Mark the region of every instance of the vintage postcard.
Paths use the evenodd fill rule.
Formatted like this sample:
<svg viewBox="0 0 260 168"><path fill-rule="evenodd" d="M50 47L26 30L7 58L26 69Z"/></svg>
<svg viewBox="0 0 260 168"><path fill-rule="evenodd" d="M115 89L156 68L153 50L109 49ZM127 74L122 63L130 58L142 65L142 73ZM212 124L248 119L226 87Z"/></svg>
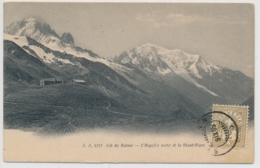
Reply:
<svg viewBox="0 0 260 168"><path fill-rule="evenodd" d="M160 163L254 163L254 43L254 4L244 3L94 3L6 2L4 8L3 54L4 80L4 162L55 162Z"/></svg>

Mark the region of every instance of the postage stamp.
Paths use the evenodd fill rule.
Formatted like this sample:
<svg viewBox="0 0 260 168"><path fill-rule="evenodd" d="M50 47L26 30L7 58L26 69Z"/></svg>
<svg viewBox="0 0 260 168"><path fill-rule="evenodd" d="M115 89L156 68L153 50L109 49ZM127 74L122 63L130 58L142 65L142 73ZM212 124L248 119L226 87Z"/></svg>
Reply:
<svg viewBox="0 0 260 168"><path fill-rule="evenodd" d="M235 147L238 148L245 148L246 146L247 125L248 123L248 115L249 113L248 106L242 106L224 105L220 105L214 104L213 107L213 112L218 111L225 113L231 117L235 122L238 128L238 137L237 142ZM213 121L217 120L221 121L226 125L228 125L229 120L228 120L218 113L213 113L212 118ZM228 141L223 147L229 147L232 142L235 138L235 134L231 132L230 133ZM213 143L215 142L213 141L212 141Z"/></svg>
<svg viewBox="0 0 260 168"><path fill-rule="evenodd" d="M235 149L247 148L246 147L248 117L249 111L247 106L222 105L213 104L212 112L209 112L205 114L199 119L197 123L199 128L202 132L204 138L208 145L208 150L215 156L221 156L225 155Z"/></svg>
<svg viewBox="0 0 260 168"><path fill-rule="evenodd" d="M214 112L209 112L203 115L198 121L198 127L202 132L204 139L207 143L208 149L212 154L214 156L220 156L224 155L228 153L234 149L237 143L238 137L238 127L235 121L227 114L221 111L212 111ZM218 114L219 117L214 119L213 118L212 116Z"/></svg>

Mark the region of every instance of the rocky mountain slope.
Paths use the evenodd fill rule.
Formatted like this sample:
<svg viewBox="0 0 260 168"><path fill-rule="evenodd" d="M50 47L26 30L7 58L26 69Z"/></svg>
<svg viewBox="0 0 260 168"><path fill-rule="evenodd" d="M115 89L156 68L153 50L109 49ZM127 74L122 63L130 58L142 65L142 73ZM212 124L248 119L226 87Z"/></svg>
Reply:
<svg viewBox="0 0 260 168"><path fill-rule="evenodd" d="M242 73L238 71L234 71L230 69L215 65L205 60L200 55L192 55L178 49L176 50L171 50L152 44L148 43L143 45L135 47L128 51L123 52L118 56L114 58L114 61L131 68L132 67L136 68L149 76L158 76L168 84L180 90L188 96L197 90L200 90L199 97L204 98L202 97L208 96L212 100L222 99L230 103L234 103L244 101L246 97L253 95L253 80ZM185 89L190 91L185 93ZM188 89L193 87L193 90Z"/></svg>

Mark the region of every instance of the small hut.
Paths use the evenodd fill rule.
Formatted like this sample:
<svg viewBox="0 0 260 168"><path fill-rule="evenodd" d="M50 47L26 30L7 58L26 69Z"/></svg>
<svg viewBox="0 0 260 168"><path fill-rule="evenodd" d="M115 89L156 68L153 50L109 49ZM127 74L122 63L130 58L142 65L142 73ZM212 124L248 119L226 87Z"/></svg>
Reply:
<svg viewBox="0 0 260 168"><path fill-rule="evenodd" d="M87 82L81 79L73 79L73 83L78 83L83 84Z"/></svg>
<svg viewBox="0 0 260 168"><path fill-rule="evenodd" d="M63 80L61 80L54 78L44 78L40 80L40 86L50 85L55 84L63 84Z"/></svg>

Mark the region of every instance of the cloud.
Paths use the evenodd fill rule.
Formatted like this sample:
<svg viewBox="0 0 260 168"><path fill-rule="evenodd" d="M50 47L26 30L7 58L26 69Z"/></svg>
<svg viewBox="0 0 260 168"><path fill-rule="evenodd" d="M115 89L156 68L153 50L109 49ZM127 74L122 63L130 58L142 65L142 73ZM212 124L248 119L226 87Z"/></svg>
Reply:
<svg viewBox="0 0 260 168"><path fill-rule="evenodd" d="M180 22L184 24L186 24L194 22L199 20L202 19L202 18L195 15L191 15L175 14L168 14L166 17L167 20L171 21Z"/></svg>
<svg viewBox="0 0 260 168"><path fill-rule="evenodd" d="M227 20L224 16L211 18L206 16L192 15L187 15L179 13L171 13L164 15L160 15L153 13L147 13L145 14L137 14L136 16L136 20L150 25L156 28L171 26L176 26L180 25L189 24L196 22L213 23L225 24L232 25L238 25L245 24L248 22L244 20Z"/></svg>
<svg viewBox="0 0 260 168"><path fill-rule="evenodd" d="M164 25L160 25L163 23L157 15L149 13L145 13L147 14L138 14L136 17L137 20L151 25L151 26L158 27L162 26Z"/></svg>
<svg viewBox="0 0 260 168"><path fill-rule="evenodd" d="M183 24L188 24L199 20L202 19L197 16L193 15L188 15L171 13L163 16L154 14L155 13L147 13L145 14L138 14L136 17L137 20L143 22L150 24L150 25L158 28L159 27L171 26Z"/></svg>
<svg viewBox="0 0 260 168"><path fill-rule="evenodd" d="M248 21L240 21L232 20L234 21L223 20L225 21L220 21L220 23L231 25L236 25L234 26L239 25L244 25L248 23Z"/></svg>

